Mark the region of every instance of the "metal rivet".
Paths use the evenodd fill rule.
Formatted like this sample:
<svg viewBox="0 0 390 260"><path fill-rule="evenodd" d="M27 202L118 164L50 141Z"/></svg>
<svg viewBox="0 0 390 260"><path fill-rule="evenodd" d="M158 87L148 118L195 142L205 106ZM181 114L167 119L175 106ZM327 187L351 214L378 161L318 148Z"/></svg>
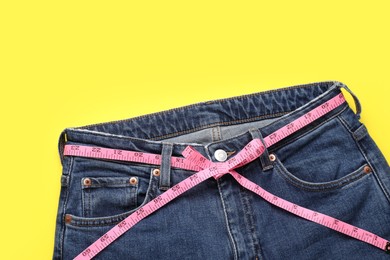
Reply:
<svg viewBox="0 0 390 260"><path fill-rule="evenodd" d="M67 223L67 224L71 222L72 220L72 216L70 214L66 214L65 217L65 223Z"/></svg>
<svg viewBox="0 0 390 260"><path fill-rule="evenodd" d="M83 180L83 184L86 186L90 186L91 184L91 179L90 178L86 178Z"/></svg>
<svg viewBox="0 0 390 260"><path fill-rule="evenodd" d="M272 162L276 160L276 156L274 154L270 154L269 157L270 161L272 161Z"/></svg>
<svg viewBox="0 0 390 260"><path fill-rule="evenodd" d="M155 176L159 176L160 174L160 170L158 169L154 169L153 172L154 177Z"/></svg>
<svg viewBox="0 0 390 260"><path fill-rule="evenodd" d="M370 173L372 171L370 167L369 166L365 166L364 169L365 174L366 173Z"/></svg>
<svg viewBox="0 0 390 260"><path fill-rule="evenodd" d="M131 177L130 180L130 184L134 185L138 183L138 179L135 177Z"/></svg>

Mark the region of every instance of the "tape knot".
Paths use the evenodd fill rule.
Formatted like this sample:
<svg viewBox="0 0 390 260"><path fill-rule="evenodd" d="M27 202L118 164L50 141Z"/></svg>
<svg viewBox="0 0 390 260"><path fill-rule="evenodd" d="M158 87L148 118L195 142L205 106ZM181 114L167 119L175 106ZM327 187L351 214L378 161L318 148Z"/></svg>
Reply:
<svg viewBox="0 0 390 260"><path fill-rule="evenodd" d="M217 179L228 173L234 169L240 167L249 163L257 158L264 152L265 148L263 144L260 139L254 139L246 145L236 156L231 158L225 162L213 162L209 160L193 148L194 147L188 146L186 147L182 154L187 160L201 168L204 169L208 168L213 177Z"/></svg>

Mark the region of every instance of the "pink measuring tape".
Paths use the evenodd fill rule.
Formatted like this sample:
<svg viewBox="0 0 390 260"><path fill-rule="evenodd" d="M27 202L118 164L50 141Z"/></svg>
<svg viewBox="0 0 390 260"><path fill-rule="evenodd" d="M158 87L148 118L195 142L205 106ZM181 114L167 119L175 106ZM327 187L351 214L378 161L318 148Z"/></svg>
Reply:
<svg viewBox="0 0 390 260"><path fill-rule="evenodd" d="M197 151L189 145L182 153L185 158L177 157L172 157L170 166L198 172L185 179L172 187L134 212L107 232L73 259L79 260L86 259L91 259L119 237L140 221L186 191L211 177L218 179L225 174L231 174L239 184L257 194L270 203L303 218L327 227L352 237L370 244L390 253L390 242L385 239L370 232L329 216L300 206L276 196L270 193L233 170L258 158L265 150L265 146L269 147L300 129L344 103L346 98L340 94L319 106L285 126L264 138L264 146L260 139L254 139L250 142L235 156L224 162L211 162ZM161 155L155 154L89 146L75 145L65 145L64 151L64 155L128 161L148 164L161 165Z"/></svg>

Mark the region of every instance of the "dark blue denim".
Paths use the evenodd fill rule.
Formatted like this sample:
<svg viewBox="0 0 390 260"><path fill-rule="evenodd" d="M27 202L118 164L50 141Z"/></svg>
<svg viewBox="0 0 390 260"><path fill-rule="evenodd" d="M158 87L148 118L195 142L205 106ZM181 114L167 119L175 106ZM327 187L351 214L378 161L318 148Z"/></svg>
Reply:
<svg viewBox="0 0 390 260"><path fill-rule="evenodd" d="M193 171L170 167L170 156L180 156L186 146L190 145L212 161L217 161L213 153L219 149L226 151L229 158L235 155L252 139L264 137L338 94L345 85L338 81L319 82L219 100L204 102L125 120L65 129L59 139L59 152L63 168L61 182L53 259L72 259L102 235L138 208L162 193L171 186L192 175ZM144 219L97 255L96 259L282 259L390 259L389 255L375 247L294 215L269 203L239 185L228 173L218 180L211 178L193 188ZM329 215L390 240L390 168L384 157L353 110L346 103L268 149L260 158L237 169L239 173L275 195L307 208ZM162 166L67 156L63 156L64 143L97 146L159 154L163 157ZM155 168L160 168L160 176L152 173ZM361 111L358 101L354 96L357 106L358 115ZM269 157L272 152L277 160L271 161Z"/></svg>

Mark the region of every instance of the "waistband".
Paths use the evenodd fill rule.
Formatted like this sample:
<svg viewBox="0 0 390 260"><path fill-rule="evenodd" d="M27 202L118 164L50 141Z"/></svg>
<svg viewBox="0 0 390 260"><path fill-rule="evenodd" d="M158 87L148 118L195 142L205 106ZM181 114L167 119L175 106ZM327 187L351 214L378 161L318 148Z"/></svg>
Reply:
<svg viewBox="0 0 390 260"><path fill-rule="evenodd" d="M161 154L165 145L170 144L172 156L181 156L182 152L189 144L205 156L211 159L211 155L218 149L225 149L229 151L239 151L253 139L253 129L230 138L208 143L209 144L172 142L163 139L176 137L212 127L219 127L241 124L270 119L275 119L272 123L257 129L260 136L266 136L275 131L340 93L342 87L351 93L355 101L357 109L357 114L360 114L360 104L356 97L350 91L346 85L338 81L325 81L293 86L262 92L203 102L127 119L64 129L59 138L59 150L61 161L63 163L63 151L65 143L83 144L110 148ZM331 112L313 122L308 126L295 133L291 138L320 124L347 107L347 102ZM288 139L279 142L275 146L283 145Z"/></svg>

